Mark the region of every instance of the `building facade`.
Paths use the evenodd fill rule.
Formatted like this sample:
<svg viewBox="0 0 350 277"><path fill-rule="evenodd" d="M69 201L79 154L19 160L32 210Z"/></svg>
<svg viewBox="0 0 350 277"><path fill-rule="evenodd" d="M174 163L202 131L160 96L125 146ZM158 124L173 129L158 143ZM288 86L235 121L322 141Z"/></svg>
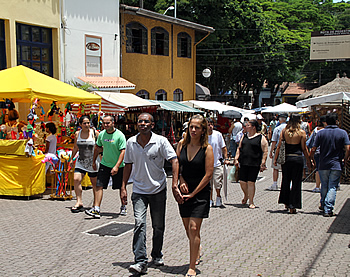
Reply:
<svg viewBox="0 0 350 277"><path fill-rule="evenodd" d="M213 28L187 21L175 18L139 8L121 5L120 9L121 39L121 76L125 78L136 85L136 89L132 92L141 97L146 99L179 101L195 99L195 85L196 33L201 32L203 38L213 32Z"/></svg>

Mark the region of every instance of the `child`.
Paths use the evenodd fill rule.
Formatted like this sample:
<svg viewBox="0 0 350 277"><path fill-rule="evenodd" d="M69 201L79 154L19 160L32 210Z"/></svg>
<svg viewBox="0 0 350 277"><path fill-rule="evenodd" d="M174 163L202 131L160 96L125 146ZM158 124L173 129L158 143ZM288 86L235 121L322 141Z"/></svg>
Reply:
<svg viewBox="0 0 350 277"><path fill-rule="evenodd" d="M49 134L46 139L46 143L45 154L47 153L51 153L56 155L56 151L57 139L55 135L57 130L57 129L54 123L51 122L46 124L46 132ZM48 169L50 164L48 163L46 163L46 173Z"/></svg>

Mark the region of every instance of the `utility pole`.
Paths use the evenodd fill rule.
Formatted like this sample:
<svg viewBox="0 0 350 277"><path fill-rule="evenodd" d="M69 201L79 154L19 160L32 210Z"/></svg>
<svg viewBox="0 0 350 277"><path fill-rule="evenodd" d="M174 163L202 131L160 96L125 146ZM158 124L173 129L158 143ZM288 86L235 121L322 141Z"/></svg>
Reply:
<svg viewBox="0 0 350 277"><path fill-rule="evenodd" d="M139 0L141 1L139 2L140 8L143 8L143 0Z"/></svg>

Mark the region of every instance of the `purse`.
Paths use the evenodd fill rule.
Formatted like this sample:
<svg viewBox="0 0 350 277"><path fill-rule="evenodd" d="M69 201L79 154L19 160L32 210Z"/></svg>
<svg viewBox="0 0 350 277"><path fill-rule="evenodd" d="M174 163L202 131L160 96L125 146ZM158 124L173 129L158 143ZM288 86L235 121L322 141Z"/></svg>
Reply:
<svg viewBox="0 0 350 277"><path fill-rule="evenodd" d="M279 154L276 161L278 162L276 163L283 164L285 163L285 142L284 137L281 142L279 153Z"/></svg>

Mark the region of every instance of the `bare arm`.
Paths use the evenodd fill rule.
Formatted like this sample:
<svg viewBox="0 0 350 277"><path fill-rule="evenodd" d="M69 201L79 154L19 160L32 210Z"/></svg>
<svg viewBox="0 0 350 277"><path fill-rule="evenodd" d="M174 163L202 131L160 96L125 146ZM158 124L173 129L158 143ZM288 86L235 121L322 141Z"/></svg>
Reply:
<svg viewBox="0 0 350 277"><path fill-rule="evenodd" d="M303 152L306 159L306 162L309 170L310 172L312 167L310 158L307 146L306 145L306 134L303 130L301 137L301 147Z"/></svg>
<svg viewBox="0 0 350 277"><path fill-rule="evenodd" d="M237 168L239 164L238 160L240 155L240 152L242 141L244 137L243 135L239 143L239 145L236 151L236 154L234 160L234 164Z"/></svg>
<svg viewBox="0 0 350 277"><path fill-rule="evenodd" d="M122 149L120 152L119 158L118 158L117 162L113 168L112 167L111 174L112 176L118 173L119 168L122 163L124 159L125 153L125 149Z"/></svg>
<svg viewBox="0 0 350 277"><path fill-rule="evenodd" d="M278 141L272 141L271 144L270 152L269 156L272 160L273 156L273 152L276 146L277 142Z"/></svg>
<svg viewBox="0 0 350 277"><path fill-rule="evenodd" d="M97 145L95 145L93 157L93 162L92 166L95 171L97 169L96 165L96 161L97 157L103 150L103 148Z"/></svg>
<svg viewBox="0 0 350 277"><path fill-rule="evenodd" d="M345 163L349 160L350 152L350 145L345 145L345 148L346 152L344 157L344 161Z"/></svg>
<svg viewBox="0 0 350 277"><path fill-rule="evenodd" d="M132 169L132 164L130 163L126 163L123 172L123 178L121 187L120 192L120 196L121 200L123 203L123 205L127 205L127 192L126 187L128 180L129 180Z"/></svg>
<svg viewBox="0 0 350 277"><path fill-rule="evenodd" d="M231 122L231 126L229 127L228 132L229 133L231 134L233 129L235 125L234 126L234 122Z"/></svg>
<svg viewBox="0 0 350 277"><path fill-rule="evenodd" d="M261 142L262 154L263 154L262 156L262 160L261 164L260 169L261 172L265 170L266 168L266 161L268 153L268 143L266 138L264 137L266 136L262 136Z"/></svg>
<svg viewBox="0 0 350 277"><path fill-rule="evenodd" d="M178 169L178 181L180 181L179 186L178 185L178 184L174 182L174 179L173 180L172 187L172 189L173 195L176 201L180 204L182 204L184 201L182 193L188 193L188 186ZM180 156L180 155L182 147L183 140L182 140L178 143L177 147L176 152L178 159ZM173 177L174 178L174 173L173 172ZM179 188L180 186L180 190Z"/></svg>

